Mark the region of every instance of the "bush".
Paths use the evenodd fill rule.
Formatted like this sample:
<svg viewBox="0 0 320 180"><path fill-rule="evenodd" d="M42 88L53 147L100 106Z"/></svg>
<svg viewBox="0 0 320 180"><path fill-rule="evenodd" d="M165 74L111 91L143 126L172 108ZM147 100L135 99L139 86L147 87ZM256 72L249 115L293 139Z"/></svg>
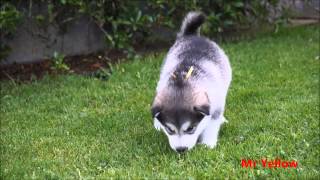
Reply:
<svg viewBox="0 0 320 180"><path fill-rule="evenodd" d="M128 53L133 52L133 45L144 41L145 37L149 36L151 32L151 28L157 26L164 26L175 29L180 25L182 17L189 11L194 10L203 11L208 17L208 22L204 28L204 33L209 34L213 34L240 27L250 25L258 19L263 21L267 16L267 6L274 5L278 2L275 0L267 0L263 1L257 0L248 1L244 0L190 0L186 1L176 0L155 0L143 1L121 0L95 0L89 1L85 0L81 0L33 1L32 0L26 1L21 0L19 1L8 1L0 8L5 9L4 14L1 10L1 28L5 28L5 32L12 32L20 16L21 12L28 12L32 11L32 3L42 4L47 7L47 13L43 14L33 14L32 17L46 25L46 23L56 23L63 28L66 23L84 14L88 15L100 28L105 35L106 42L113 48L121 50ZM20 9L19 13L16 9Z"/></svg>
<svg viewBox="0 0 320 180"><path fill-rule="evenodd" d="M7 56L10 50L10 49L7 45L3 43L4 39L6 36L10 36L15 32L17 24L18 24L21 19L21 14L15 7L15 6L9 3L3 3L0 8L0 32L1 30L0 37L0 60L1 60L6 56Z"/></svg>

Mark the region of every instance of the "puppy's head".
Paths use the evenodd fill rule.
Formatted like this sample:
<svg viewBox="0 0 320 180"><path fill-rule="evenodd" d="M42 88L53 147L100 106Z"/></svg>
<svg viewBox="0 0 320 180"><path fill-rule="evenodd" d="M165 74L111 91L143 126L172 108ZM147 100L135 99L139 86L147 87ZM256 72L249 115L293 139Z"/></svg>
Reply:
<svg viewBox="0 0 320 180"><path fill-rule="evenodd" d="M159 121L161 128L167 136L169 140L169 143L172 149L180 153L191 149L197 142L200 137L199 137L205 128L209 120L211 119L209 115L210 111L209 101L207 95L204 91L196 91L191 88L187 90L178 89L171 89L169 88L158 93L155 98L152 108L152 115L155 121Z"/></svg>

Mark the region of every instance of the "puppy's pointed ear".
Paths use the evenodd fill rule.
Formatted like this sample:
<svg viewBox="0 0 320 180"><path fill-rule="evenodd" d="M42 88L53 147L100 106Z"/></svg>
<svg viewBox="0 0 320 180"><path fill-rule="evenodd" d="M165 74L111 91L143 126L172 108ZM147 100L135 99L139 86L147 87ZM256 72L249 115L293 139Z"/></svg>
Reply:
<svg viewBox="0 0 320 180"><path fill-rule="evenodd" d="M206 104L205 105L195 106L194 107L194 111L197 111L195 112L202 114L200 115L206 116L210 114L210 106Z"/></svg>
<svg viewBox="0 0 320 180"><path fill-rule="evenodd" d="M203 114L201 115L205 116L210 114L210 104L209 100L208 95L205 91L201 90L197 90L195 94L194 105L194 111L196 111L198 113Z"/></svg>
<svg viewBox="0 0 320 180"><path fill-rule="evenodd" d="M161 110L161 107L157 105L153 106L152 106L151 110L152 116L153 118L157 118L160 114Z"/></svg>
<svg viewBox="0 0 320 180"><path fill-rule="evenodd" d="M153 102L151 110L152 116L154 118L159 116L162 108L162 103L164 99L165 93L165 91L163 90L161 91L159 91L156 95Z"/></svg>

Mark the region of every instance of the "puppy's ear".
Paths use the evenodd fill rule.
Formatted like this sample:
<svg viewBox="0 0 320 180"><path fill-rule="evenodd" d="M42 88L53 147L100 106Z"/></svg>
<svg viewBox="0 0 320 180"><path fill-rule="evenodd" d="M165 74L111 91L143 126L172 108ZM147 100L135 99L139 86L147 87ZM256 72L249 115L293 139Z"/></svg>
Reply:
<svg viewBox="0 0 320 180"><path fill-rule="evenodd" d="M194 96L194 109L195 111L203 114L204 115L209 115L210 113L210 104L209 100L208 95L204 90L199 89L195 91Z"/></svg>
<svg viewBox="0 0 320 180"><path fill-rule="evenodd" d="M195 111L200 114L204 116L206 116L210 114L210 106L206 104L205 105L195 106L194 107L194 111Z"/></svg>
<svg viewBox="0 0 320 180"><path fill-rule="evenodd" d="M153 118L157 118L160 114L161 110L161 107L157 105L153 106L152 106L151 110L152 116Z"/></svg>
<svg viewBox="0 0 320 180"><path fill-rule="evenodd" d="M154 118L159 116L162 108L162 103L164 99L164 95L165 91L163 90L159 92L158 92L155 97L153 102L151 110L152 116Z"/></svg>

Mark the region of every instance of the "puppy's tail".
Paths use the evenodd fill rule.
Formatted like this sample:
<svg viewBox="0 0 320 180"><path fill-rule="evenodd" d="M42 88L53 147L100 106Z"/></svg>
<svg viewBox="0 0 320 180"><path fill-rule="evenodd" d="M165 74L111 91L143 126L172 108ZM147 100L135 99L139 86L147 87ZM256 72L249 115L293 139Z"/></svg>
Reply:
<svg viewBox="0 0 320 180"><path fill-rule="evenodd" d="M179 38L183 36L190 35L198 35L199 37L200 33L199 30L201 25L203 24L206 18L204 14L200 12L189 12L185 17L181 26L180 32L177 35L178 39Z"/></svg>

